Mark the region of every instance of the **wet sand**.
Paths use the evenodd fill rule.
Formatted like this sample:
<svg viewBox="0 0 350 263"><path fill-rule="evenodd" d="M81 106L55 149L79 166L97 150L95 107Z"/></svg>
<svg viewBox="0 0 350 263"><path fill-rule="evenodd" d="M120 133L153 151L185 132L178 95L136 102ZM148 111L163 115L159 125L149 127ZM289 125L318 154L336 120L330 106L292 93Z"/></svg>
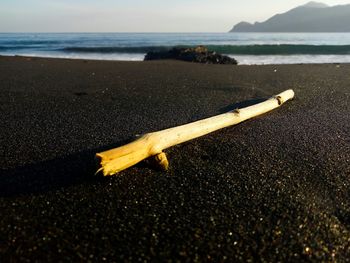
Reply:
<svg viewBox="0 0 350 263"><path fill-rule="evenodd" d="M350 64L241 66L207 65L171 61L137 62L124 62L5 57L0 58L0 119L1 123L0 144L0 256L5 262L12 261L124 261L178 260L183 261L306 261L310 260L347 261L350 256ZM278 109L264 115L166 150L170 163L170 170L166 173L152 169L143 163L122 172L117 176L105 178L93 175L96 169L94 153L123 144L135 135L175 126L218 114L248 104L257 99L265 98L290 88L296 92L296 98Z"/></svg>

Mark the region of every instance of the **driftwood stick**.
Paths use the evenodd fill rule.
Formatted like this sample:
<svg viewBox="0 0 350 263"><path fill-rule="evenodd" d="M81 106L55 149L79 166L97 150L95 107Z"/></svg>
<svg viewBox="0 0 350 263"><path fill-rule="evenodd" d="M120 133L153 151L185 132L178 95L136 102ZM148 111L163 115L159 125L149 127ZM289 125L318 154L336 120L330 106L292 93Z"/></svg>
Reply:
<svg viewBox="0 0 350 263"><path fill-rule="evenodd" d="M148 133L142 136L136 140L126 145L96 154L96 158L100 160L100 168L98 172L102 171L104 176L112 175L132 166L149 157L154 156L156 160L165 171L168 167L168 161L163 150L173 146L210 133L219 129L240 123L248 119L265 113L278 107L288 100L292 99L295 96L293 90L287 90L263 102L245 108L239 109L191 123L171 128L156 132Z"/></svg>

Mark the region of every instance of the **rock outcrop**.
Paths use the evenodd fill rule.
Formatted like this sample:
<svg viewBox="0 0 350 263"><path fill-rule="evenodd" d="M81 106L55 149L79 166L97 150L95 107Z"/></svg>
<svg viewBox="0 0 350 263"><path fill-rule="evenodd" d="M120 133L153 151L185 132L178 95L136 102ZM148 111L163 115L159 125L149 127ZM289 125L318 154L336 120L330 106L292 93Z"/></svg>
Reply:
<svg viewBox="0 0 350 263"><path fill-rule="evenodd" d="M205 46L199 46L194 48L186 48L176 47L171 49L167 51L161 51L157 52L153 51L147 53L144 59L145 61L150 60L172 59L185 61L190 62L202 63L209 64L227 64L236 65L237 61L233 58L223 55L217 53L213 51L209 51Z"/></svg>

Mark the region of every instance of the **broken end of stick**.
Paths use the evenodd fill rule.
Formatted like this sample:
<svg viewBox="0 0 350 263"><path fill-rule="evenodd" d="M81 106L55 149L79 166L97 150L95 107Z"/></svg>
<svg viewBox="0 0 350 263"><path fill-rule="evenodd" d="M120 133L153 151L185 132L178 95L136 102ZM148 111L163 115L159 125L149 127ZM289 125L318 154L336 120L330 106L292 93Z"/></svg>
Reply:
<svg viewBox="0 0 350 263"><path fill-rule="evenodd" d="M105 169L105 165L107 162L104 157L102 153L96 153L95 156L95 160L97 164L98 168L99 167L96 172L95 175L102 174L104 175L102 176L106 176L110 175L107 169Z"/></svg>
<svg viewBox="0 0 350 263"><path fill-rule="evenodd" d="M95 159L97 170L95 173L95 175L99 175L102 174L104 176L108 176L108 172L105 168L105 165L107 162L106 158L104 158L103 153L96 153L95 155Z"/></svg>
<svg viewBox="0 0 350 263"><path fill-rule="evenodd" d="M142 148L137 150L129 152L124 155L118 156L113 156L113 158L111 158L110 152L106 152L98 153L94 156L99 162L100 167L97 171L96 173L100 173L101 171L104 176L108 176L113 175L138 163L139 162L148 157L148 155L147 151Z"/></svg>
<svg viewBox="0 0 350 263"><path fill-rule="evenodd" d="M137 140L123 146L118 147L113 149L102 152L96 154L95 157L98 161L100 167L97 172L98 173L102 172L103 176L108 176L113 175L136 164L145 159L151 156L160 154L158 158L160 164L161 162L162 167L167 168L168 163L165 154L161 155L161 151L156 149L155 147L151 147L159 138L150 133L142 136Z"/></svg>
<svg viewBox="0 0 350 263"><path fill-rule="evenodd" d="M138 163L140 160L139 156L135 157L129 155L123 156L110 160L103 156L103 153L97 153L95 157L98 162L100 167L95 174L101 173L105 176L110 176L115 174ZM165 153L163 152L150 157L151 161L150 164L156 168L163 171L167 171L169 167L169 163Z"/></svg>
<svg viewBox="0 0 350 263"><path fill-rule="evenodd" d="M128 158L128 156L124 157L121 157L107 161L104 161L104 160L100 155L96 154L96 159L99 159L100 161L99 163L100 167L97 171L96 174L102 173L104 177L105 176L110 176L115 174L123 170L132 166L138 162L137 160L137 162L132 159Z"/></svg>

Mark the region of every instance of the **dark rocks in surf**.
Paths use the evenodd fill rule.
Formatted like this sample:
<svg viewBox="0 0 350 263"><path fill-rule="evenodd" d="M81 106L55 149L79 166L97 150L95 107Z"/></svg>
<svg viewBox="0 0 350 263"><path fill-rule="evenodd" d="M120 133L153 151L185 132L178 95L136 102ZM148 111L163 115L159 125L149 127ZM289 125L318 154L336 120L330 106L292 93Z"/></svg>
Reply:
<svg viewBox="0 0 350 263"><path fill-rule="evenodd" d="M223 55L219 54L214 51L209 51L205 46L199 46L194 48L187 48L175 47L169 50L165 51L152 51L147 53L144 59L146 61L151 60L172 59L185 61L190 62L202 63L209 64L226 64L237 65L237 61L233 58Z"/></svg>

